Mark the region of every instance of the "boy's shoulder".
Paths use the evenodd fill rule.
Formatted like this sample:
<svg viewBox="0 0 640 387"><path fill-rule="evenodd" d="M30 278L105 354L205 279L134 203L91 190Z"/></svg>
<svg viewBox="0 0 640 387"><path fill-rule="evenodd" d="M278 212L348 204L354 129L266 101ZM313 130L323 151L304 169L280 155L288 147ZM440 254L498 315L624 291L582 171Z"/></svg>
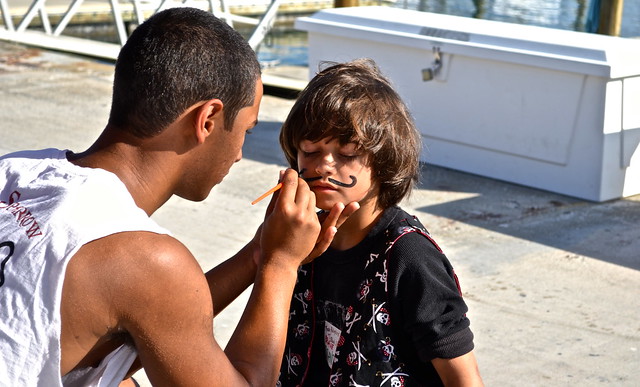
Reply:
<svg viewBox="0 0 640 387"><path fill-rule="evenodd" d="M408 271L414 273L443 272L448 272L452 270L452 265L445 254L436 241L416 216L412 215L397 207L393 221L388 224L384 232L386 240L385 256L391 271L396 273Z"/></svg>
<svg viewBox="0 0 640 387"><path fill-rule="evenodd" d="M385 238L387 239L387 252L398 243L404 244L409 242L418 243L421 241L427 242L440 253L444 253L427 229L415 215L410 214L398 206L395 206L388 209L385 215L388 215L391 220L388 222L384 231ZM406 238L402 238L411 234L416 234Z"/></svg>

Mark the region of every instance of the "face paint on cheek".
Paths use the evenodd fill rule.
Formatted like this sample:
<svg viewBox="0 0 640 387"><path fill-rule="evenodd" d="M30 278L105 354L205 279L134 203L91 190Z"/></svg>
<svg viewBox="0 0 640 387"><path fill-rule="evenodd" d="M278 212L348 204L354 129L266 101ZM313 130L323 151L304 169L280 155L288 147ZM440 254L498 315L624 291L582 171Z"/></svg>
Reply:
<svg viewBox="0 0 640 387"><path fill-rule="evenodd" d="M306 170L307 169L303 169L299 171L299 175L301 178L307 182L310 182L321 179L322 178L321 176L313 177L304 177L303 175Z"/></svg>
<svg viewBox="0 0 640 387"><path fill-rule="evenodd" d="M354 187L357 183L357 179L354 175L349 175L350 179L351 179L351 183L344 183L334 179L328 177L328 181L334 184L344 188L349 188ZM300 177L302 177L306 182L310 182L321 179L322 178L321 176L313 177L304 177L303 175L306 170L307 169L302 169L299 173Z"/></svg>
<svg viewBox="0 0 640 387"><path fill-rule="evenodd" d="M331 178L327 179L332 183L345 188L349 188L355 186L357 183L357 179L355 176L351 175L348 177L350 177L352 181L349 184L341 182L337 180Z"/></svg>

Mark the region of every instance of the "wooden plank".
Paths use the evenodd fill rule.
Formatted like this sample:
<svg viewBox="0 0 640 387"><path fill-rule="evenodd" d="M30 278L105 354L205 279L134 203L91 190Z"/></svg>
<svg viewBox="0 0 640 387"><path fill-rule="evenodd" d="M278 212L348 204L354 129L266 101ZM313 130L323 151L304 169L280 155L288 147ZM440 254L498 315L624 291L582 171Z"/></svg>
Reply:
<svg viewBox="0 0 640 387"><path fill-rule="evenodd" d="M600 17L599 27L597 33L612 36L619 36L621 27L624 0L601 0Z"/></svg>

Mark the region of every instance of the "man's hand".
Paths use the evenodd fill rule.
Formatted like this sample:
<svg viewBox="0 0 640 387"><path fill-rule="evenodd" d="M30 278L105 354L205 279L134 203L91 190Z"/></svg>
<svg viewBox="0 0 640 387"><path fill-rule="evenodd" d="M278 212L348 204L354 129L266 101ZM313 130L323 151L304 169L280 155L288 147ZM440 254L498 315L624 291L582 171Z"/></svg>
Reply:
<svg viewBox="0 0 640 387"><path fill-rule="evenodd" d="M351 202L345 206L343 203L336 203L329 212L323 211L319 216L319 220L321 223L321 230L317 241L312 251L303 262L305 264L310 262L326 251L331 244L338 228L347 220L347 218L360 208L359 203L355 202Z"/></svg>
<svg viewBox="0 0 640 387"><path fill-rule="evenodd" d="M309 263L326 251L331 244L338 228L356 211L360 208L359 203L355 202L350 202L346 206L342 203L336 203L330 211L323 211L317 213L319 221L321 225L321 229L312 251L301 264ZM260 265L261 256L260 251L261 251L260 242L264 226L264 222L258 229L252 241L248 244L252 246L254 262L256 266ZM266 220L274 210L280 192L276 192L271 199L265 214ZM281 180L284 175L284 171L281 175Z"/></svg>
<svg viewBox="0 0 640 387"><path fill-rule="evenodd" d="M322 229L316 213L315 196L304 180L298 177L298 172L288 168L282 176L281 181L283 185L277 196L272 199L262 229L260 240L263 264L292 264L296 267L311 253L319 239L319 235Z"/></svg>

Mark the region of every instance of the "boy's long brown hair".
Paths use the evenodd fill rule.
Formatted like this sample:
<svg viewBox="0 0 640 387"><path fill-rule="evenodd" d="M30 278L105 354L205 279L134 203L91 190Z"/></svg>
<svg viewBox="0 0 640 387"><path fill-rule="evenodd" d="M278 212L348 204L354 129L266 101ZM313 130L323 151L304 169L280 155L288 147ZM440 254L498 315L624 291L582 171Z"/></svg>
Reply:
<svg viewBox="0 0 640 387"><path fill-rule="evenodd" d="M336 139L343 145L351 142L356 144L359 151L363 152L371 169L374 182L379 184L378 208L384 209L397 204L409 194L419 175L419 159L421 148L421 137L405 104L387 79L381 73L374 61L369 59L359 59L346 63L337 64L332 63L316 75L301 93L283 125L280 135L280 143L291 167L298 170L297 159L299 144L303 139L315 142L325 138Z"/></svg>

